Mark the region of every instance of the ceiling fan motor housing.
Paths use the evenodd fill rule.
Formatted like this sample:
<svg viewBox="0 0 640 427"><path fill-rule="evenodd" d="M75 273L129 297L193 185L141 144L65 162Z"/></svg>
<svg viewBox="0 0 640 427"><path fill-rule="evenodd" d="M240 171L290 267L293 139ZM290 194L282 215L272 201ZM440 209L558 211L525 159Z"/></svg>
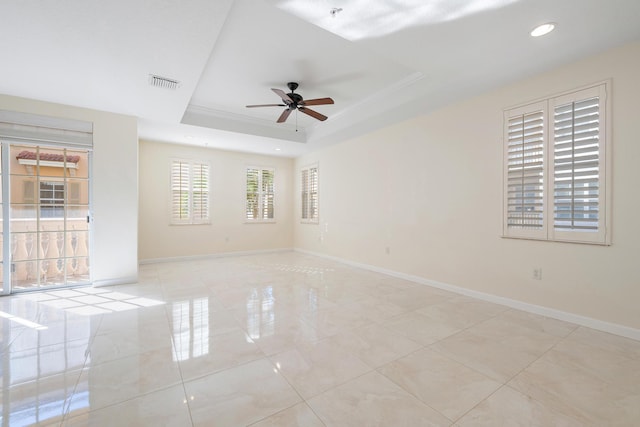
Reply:
<svg viewBox="0 0 640 427"><path fill-rule="evenodd" d="M300 95L296 93L290 92L292 93L287 94L289 97L293 102L293 106L297 107L299 103L303 100L303 97Z"/></svg>

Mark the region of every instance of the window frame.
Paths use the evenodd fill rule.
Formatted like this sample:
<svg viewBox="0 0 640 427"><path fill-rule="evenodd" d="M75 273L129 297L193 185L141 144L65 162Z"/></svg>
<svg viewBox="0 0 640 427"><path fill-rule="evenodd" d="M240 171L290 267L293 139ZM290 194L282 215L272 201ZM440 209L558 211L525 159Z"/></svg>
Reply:
<svg viewBox="0 0 640 427"><path fill-rule="evenodd" d="M45 180L39 180L39 200L38 204L41 218L64 218L67 204L67 189L64 181L52 179ZM43 192L51 192L51 197L43 197ZM51 188L43 188L43 186L48 186Z"/></svg>
<svg viewBox="0 0 640 427"><path fill-rule="evenodd" d="M211 166L209 161L199 161L191 159L177 158L172 158L169 163L169 225L207 225L211 224ZM176 163L188 165L188 174L186 187L188 214L185 218L177 218L174 214L176 208L176 204L174 198L174 166ZM207 176L206 179L206 189L202 192L201 199L206 199L205 204L200 203L200 210L206 207L206 216L195 218L194 197L196 191L194 187L195 167L200 168L205 167Z"/></svg>
<svg viewBox="0 0 640 427"><path fill-rule="evenodd" d="M562 93L503 110L503 204L502 237L509 238L603 245L611 245L611 225L612 211L611 207L612 179L611 96L611 80L601 82ZM598 214L597 229L593 231L569 230L561 230L556 227L554 214L556 189L555 184L556 143L555 126L557 122L555 118L556 107L566 105L573 102L580 102L598 97L598 171L597 175L598 191ZM543 144L543 160L542 189L543 195L542 228L516 228L509 225L509 184L508 180L509 158L509 120L519 115L531 113L537 110L542 110L544 119Z"/></svg>
<svg viewBox="0 0 640 427"><path fill-rule="evenodd" d="M276 168L269 166L249 166L244 167L244 223L276 223L276 217L275 212L276 210L276 182ZM257 204L258 212L264 213L264 200L265 196L271 194L273 207L272 212L272 218L266 217L262 214L255 218L249 218L248 214L249 194L256 194L257 196ZM257 191L254 193L249 192L249 170L254 170L258 171L258 176ZM271 192L262 190L264 176L266 172L271 172L273 184Z"/></svg>
<svg viewBox="0 0 640 427"><path fill-rule="evenodd" d="M304 224L319 224L319 165L317 163L303 167L300 171L300 221ZM315 193L314 191L312 179L307 179L307 184L305 187L305 173L311 175L315 169ZM315 214L308 212L313 208L312 203L314 193L315 195Z"/></svg>

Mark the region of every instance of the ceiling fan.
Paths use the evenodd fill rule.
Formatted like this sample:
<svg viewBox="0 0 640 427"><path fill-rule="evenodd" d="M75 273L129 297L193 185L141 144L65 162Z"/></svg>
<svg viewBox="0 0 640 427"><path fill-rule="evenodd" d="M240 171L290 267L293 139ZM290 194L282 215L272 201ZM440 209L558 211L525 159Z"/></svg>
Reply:
<svg viewBox="0 0 640 427"><path fill-rule="evenodd" d="M298 83L294 82L290 82L286 84L291 92L287 94L282 90L273 88L271 90L281 97L283 104L246 105L247 108L279 106L286 108L277 120L277 123L281 123L285 122L292 111L297 110L310 116L318 120L323 121L328 117L306 107L312 105L319 105L334 104L333 98L321 98L306 100L304 100L302 96L293 92L298 88Z"/></svg>

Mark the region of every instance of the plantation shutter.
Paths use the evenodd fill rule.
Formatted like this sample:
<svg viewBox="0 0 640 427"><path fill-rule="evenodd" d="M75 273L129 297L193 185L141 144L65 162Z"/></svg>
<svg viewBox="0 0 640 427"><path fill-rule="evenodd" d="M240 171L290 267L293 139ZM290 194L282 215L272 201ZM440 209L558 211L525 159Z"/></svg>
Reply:
<svg viewBox="0 0 640 427"><path fill-rule="evenodd" d="M309 219L316 221L318 220L318 168L314 167L310 169L310 204L310 212Z"/></svg>
<svg viewBox="0 0 640 427"><path fill-rule="evenodd" d="M301 217L304 222L317 222L318 218L318 170L317 166L313 166L301 170Z"/></svg>
<svg viewBox="0 0 640 427"><path fill-rule="evenodd" d="M545 160L544 156L545 134L545 107L539 103L510 113L505 119L506 123L506 140L505 203L506 215L505 234L514 236L527 237L534 237L544 232L545 226L544 215L545 203L544 184Z"/></svg>
<svg viewBox="0 0 640 427"><path fill-rule="evenodd" d="M247 220L253 220L258 219L259 211L259 170L254 168L247 168L246 173L246 206L245 211Z"/></svg>
<svg viewBox="0 0 640 427"><path fill-rule="evenodd" d="M209 165L182 160L174 160L171 164L171 224L197 224L208 223L210 219L209 202Z"/></svg>
<svg viewBox="0 0 640 427"><path fill-rule="evenodd" d="M310 169L302 169L301 172L301 218L304 220L310 218L309 195L310 189L309 179L310 181Z"/></svg>
<svg viewBox="0 0 640 427"><path fill-rule="evenodd" d="M193 223L201 223L209 221L210 216L209 207L209 166L206 164L192 164L192 219Z"/></svg>
<svg viewBox="0 0 640 427"><path fill-rule="evenodd" d="M607 92L608 83L603 83L596 86L563 94L540 102L504 111L504 174L503 235L507 237L526 238L581 243L610 244L610 198L608 194L607 177L611 174L610 157L611 144L607 137L606 127L608 118L606 109L610 102Z"/></svg>
<svg viewBox="0 0 640 427"><path fill-rule="evenodd" d="M575 241L604 241L604 168L604 142L603 115L604 103L598 87L553 99L554 128L553 133L553 231L555 239Z"/></svg>
<svg viewBox="0 0 640 427"><path fill-rule="evenodd" d="M262 194L262 219L274 219L274 171L269 169L262 170L262 186L261 190Z"/></svg>
<svg viewBox="0 0 640 427"><path fill-rule="evenodd" d="M251 221L268 221L274 219L274 186L275 170L270 168L248 167L246 170L246 196L245 219Z"/></svg>
<svg viewBox="0 0 640 427"><path fill-rule="evenodd" d="M189 172L190 166L188 162L178 161L173 161L171 169L171 217L172 223L188 223L190 218L189 187L190 189L189 176Z"/></svg>

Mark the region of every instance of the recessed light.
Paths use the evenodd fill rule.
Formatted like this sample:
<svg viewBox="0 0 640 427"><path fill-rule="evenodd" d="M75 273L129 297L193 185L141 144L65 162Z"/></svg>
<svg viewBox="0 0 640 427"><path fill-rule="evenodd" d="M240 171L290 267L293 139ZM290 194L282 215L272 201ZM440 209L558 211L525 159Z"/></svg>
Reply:
<svg viewBox="0 0 640 427"><path fill-rule="evenodd" d="M281 151L281 148L275 148L275 151Z"/></svg>
<svg viewBox="0 0 640 427"><path fill-rule="evenodd" d="M546 23L535 27L532 31L531 29L530 35L533 37L539 37L545 35L549 33L555 29L555 24L553 23Z"/></svg>

